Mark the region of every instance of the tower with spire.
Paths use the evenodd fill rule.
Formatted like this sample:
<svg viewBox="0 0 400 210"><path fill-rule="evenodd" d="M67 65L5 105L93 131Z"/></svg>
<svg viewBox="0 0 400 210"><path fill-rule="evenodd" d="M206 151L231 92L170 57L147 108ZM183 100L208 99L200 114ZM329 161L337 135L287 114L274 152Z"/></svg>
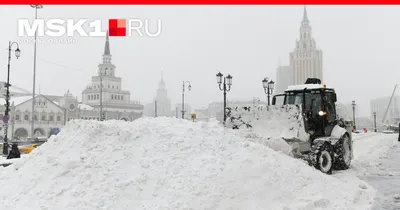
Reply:
<svg viewBox="0 0 400 210"><path fill-rule="evenodd" d="M105 41L104 52L102 56L102 62L98 66L97 75L92 76L90 84L83 90L82 95L82 103L89 105L97 109L100 109L100 104L102 104L103 112L110 112L108 116L111 116L113 112L125 112L136 111L142 113L143 107L139 102L135 102L131 101L130 95L130 91L122 89L122 79L115 75L116 66L112 62L112 57L110 47L110 42L108 32ZM117 119L120 117L116 116L115 118ZM102 94L102 97L99 95Z"/></svg>
<svg viewBox="0 0 400 210"><path fill-rule="evenodd" d="M294 50L290 54L290 56L291 82L292 85L304 84L307 78L319 78L323 82L323 70L322 66L323 62L323 54L321 50L317 49L316 43L312 35L312 30L309 19L307 13L307 9L304 5L303 17L299 31L299 40L296 40L296 46Z"/></svg>
<svg viewBox="0 0 400 210"><path fill-rule="evenodd" d="M174 116L174 112L171 108L171 101L168 97L166 86L163 75L163 71L161 71L161 78L158 84L158 87L156 91L156 95L152 102L146 105L145 107L144 114L151 117L158 116ZM157 107L157 114L154 112L156 112L155 107Z"/></svg>
<svg viewBox="0 0 400 210"><path fill-rule="evenodd" d="M161 78L159 82L155 100L157 100L157 115L160 116L170 116L172 115L171 104L171 100L168 98L166 86L163 76L163 70L161 73Z"/></svg>

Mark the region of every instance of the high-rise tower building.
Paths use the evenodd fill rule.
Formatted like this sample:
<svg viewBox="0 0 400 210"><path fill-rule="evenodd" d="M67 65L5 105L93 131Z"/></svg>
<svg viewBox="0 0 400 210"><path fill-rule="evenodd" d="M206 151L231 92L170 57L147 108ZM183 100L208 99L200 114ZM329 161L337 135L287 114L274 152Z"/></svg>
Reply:
<svg viewBox="0 0 400 210"><path fill-rule="evenodd" d="M316 43L312 35L312 30L309 19L308 19L306 7L304 7L303 20L302 20L299 32L300 32L300 39L296 41L296 46L294 50L290 54L290 67L292 74L292 85L304 84L307 78L319 78L323 82L323 54L321 50L317 49Z"/></svg>

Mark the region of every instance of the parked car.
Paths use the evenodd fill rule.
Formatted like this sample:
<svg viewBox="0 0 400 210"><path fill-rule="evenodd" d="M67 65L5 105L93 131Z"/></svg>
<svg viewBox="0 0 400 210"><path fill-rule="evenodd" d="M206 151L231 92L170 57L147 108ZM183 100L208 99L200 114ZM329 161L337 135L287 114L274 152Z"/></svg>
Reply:
<svg viewBox="0 0 400 210"><path fill-rule="evenodd" d="M30 144L32 145L24 146L19 148L20 152L24 154L28 154L40 145L36 144Z"/></svg>

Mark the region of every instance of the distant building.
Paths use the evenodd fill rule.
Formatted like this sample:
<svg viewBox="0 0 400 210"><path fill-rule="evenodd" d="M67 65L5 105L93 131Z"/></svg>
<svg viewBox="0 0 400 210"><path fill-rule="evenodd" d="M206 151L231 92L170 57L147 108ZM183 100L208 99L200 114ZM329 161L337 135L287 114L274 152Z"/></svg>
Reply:
<svg viewBox="0 0 400 210"><path fill-rule="evenodd" d="M312 29L310 23L308 19L306 7L304 7L303 19L301 23L300 32L300 40L296 40L296 46L294 50L290 54L290 66L292 73L292 79L291 84L294 85L304 84L307 78L319 78L323 82L323 55L321 50L317 49L316 43L312 35Z"/></svg>
<svg viewBox="0 0 400 210"><path fill-rule="evenodd" d="M175 104L175 115L173 116L179 116L176 118L182 118L182 103L179 103ZM192 114L192 110L190 105L187 103L184 104L185 115L185 119L190 119L190 115Z"/></svg>
<svg viewBox="0 0 400 210"><path fill-rule="evenodd" d="M207 121L209 118L208 113L208 109L206 108L202 108L200 109L195 109L194 112L196 115L196 120L199 121Z"/></svg>
<svg viewBox="0 0 400 210"><path fill-rule="evenodd" d="M370 115L373 119L373 113L376 112L376 117L378 122L381 122L387 124L395 124L397 125L400 120L400 97L398 96L394 96L392 100L391 104L388 110L385 121L383 122L382 122L386 111L388 107L389 103L391 97L389 95L388 97L384 97L378 98L371 100L370 105L371 110Z"/></svg>
<svg viewBox="0 0 400 210"><path fill-rule="evenodd" d="M109 38L107 34L102 63L98 65L98 71L96 76L92 76L92 82L82 91L82 103L93 108L90 112L91 116L94 109L100 110L100 107L102 103L103 114L106 119L113 119L131 121L141 117L143 113L143 105L141 105L139 101L132 101L130 97L130 92L122 88L122 79L115 76L115 65L110 62L112 57L110 51ZM64 102L70 104L65 104L67 109L69 118L82 118L82 116L78 116L78 112L83 110L77 110L77 104L73 102L72 98L64 97L66 101ZM98 116L100 119L100 112ZM84 114L84 112L80 114Z"/></svg>
<svg viewBox="0 0 400 210"><path fill-rule="evenodd" d="M292 81L292 73L290 67L291 66L278 66L276 73L276 81L275 86L274 95L277 94L284 93L288 86L290 86Z"/></svg>
<svg viewBox="0 0 400 210"><path fill-rule="evenodd" d="M155 99L151 103L147 104L146 104L144 112L145 116L149 116L152 117L156 116L156 112L157 112L157 116L175 116L175 112L171 109L171 101L168 97L165 81L164 80L162 75L160 80Z"/></svg>
<svg viewBox="0 0 400 210"><path fill-rule="evenodd" d="M66 115L65 108L59 106L57 102L54 102L45 96L43 95L36 95L34 102L35 109L34 120L35 121L34 128L34 132L36 137L47 137L50 133L53 128L60 128L64 126L66 122ZM25 139L31 136L32 114L32 103L33 101L31 96L26 96L24 97L16 97L11 99L9 117L8 138L12 140L13 139ZM3 140L4 136L4 123L5 122L1 121L0 136ZM2 120L5 109L5 106L0 106L0 117ZM1 103L5 105L5 99L0 99Z"/></svg>
<svg viewBox="0 0 400 210"><path fill-rule="evenodd" d="M115 76L115 67L111 62L111 56L108 35L107 37L103 57L103 61L98 67L98 74L92 77L91 84L86 87L82 93L82 102L79 102L77 98L68 92L62 96L43 95L39 94L32 99L29 92L19 88L12 90L8 135L11 139L16 138L23 139L31 136L32 114L32 102L35 108L34 116L34 137L48 137L55 129L60 131L67 121L74 119L95 120L100 120L101 113L106 121L113 119L119 120L132 121L139 118L143 115L143 105L138 101L132 101L130 97L130 92L122 89L122 79ZM5 102L3 98L0 101L3 105L0 108L0 112L4 114L5 106ZM103 113L100 112L100 93L102 100ZM4 138L4 132L1 131L4 127L3 125L0 129L0 138ZM0 93L5 91L0 88Z"/></svg>

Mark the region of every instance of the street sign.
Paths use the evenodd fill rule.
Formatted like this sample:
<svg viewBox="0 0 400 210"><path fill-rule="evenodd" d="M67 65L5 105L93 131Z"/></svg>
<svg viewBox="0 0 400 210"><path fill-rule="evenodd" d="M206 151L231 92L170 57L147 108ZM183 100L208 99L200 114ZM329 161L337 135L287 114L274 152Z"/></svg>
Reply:
<svg viewBox="0 0 400 210"><path fill-rule="evenodd" d="M8 115L4 115L3 117L3 121L4 123L8 123L9 117Z"/></svg>

